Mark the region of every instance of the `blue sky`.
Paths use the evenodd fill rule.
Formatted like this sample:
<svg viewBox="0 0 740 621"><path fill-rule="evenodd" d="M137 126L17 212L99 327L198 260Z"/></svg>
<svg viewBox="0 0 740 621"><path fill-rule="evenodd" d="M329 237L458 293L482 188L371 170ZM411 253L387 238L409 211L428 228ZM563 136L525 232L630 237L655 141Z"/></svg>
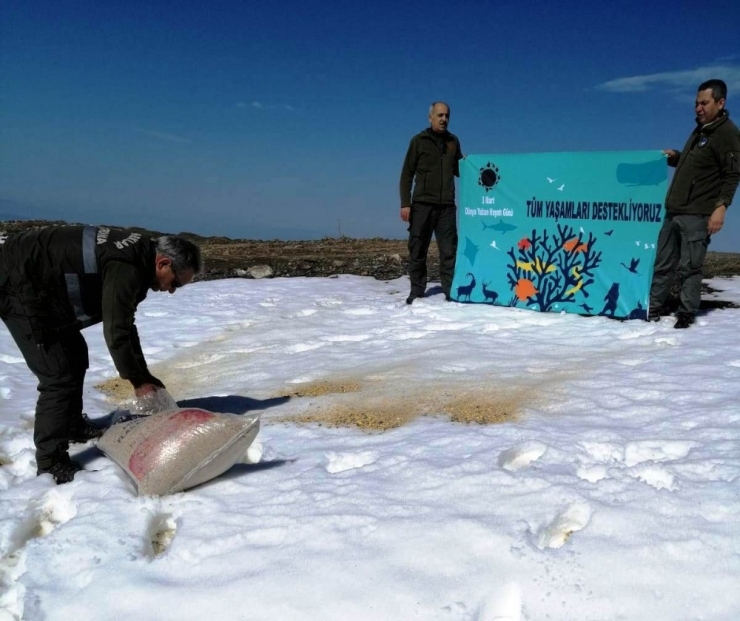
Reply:
<svg viewBox="0 0 740 621"><path fill-rule="evenodd" d="M405 225L399 220L398 177L409 138L427 125L427 104L440 98L452 104L451 130L460 137L465 154L681 148L693 125L693 100L697 84L710 77L722 77L729 85L728 110L740 99L740 3L692 6L674 2L495 2L308 2L81 0L5 0L0 8L0 217L54 218L249 238L312 238L342 234L357 237L406 237ZM740 215L733 208L711 249L740 252Z"/></svg>

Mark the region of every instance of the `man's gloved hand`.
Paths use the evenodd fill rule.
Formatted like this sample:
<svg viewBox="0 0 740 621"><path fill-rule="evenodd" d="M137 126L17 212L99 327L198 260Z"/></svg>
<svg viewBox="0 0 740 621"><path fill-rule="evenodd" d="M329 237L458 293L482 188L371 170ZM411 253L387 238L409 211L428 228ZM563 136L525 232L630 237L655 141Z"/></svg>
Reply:
<svg viewBox="0 0 740 621"><path fill-rule="evenodd" d="M131 413L138 415L149 415L164 411L169 411L177 408L178 406L175 400L163 386L158 386L151 382L147 382L134 389L135 397L132 404ZM151 378L155 381L160 381L155 378Z"/></svg>

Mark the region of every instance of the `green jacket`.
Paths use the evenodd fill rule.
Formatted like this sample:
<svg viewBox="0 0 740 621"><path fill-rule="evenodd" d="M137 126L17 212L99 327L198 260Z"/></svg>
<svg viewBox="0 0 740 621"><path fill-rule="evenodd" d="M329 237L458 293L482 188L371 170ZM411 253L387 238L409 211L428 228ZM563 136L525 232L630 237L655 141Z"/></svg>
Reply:
<svg viewBox="0 0 740 621"><path fill-rule="evenodd" d="M436 205L455 205L455 192L454 177L459 175L459 161L463 156L458 138L447 131L439 142L435 137L435 133L429 128L412 137L402 168L400 180L400 193L401 207L408 207L414 202Z"/></svg>
<svg viewBox="0 0 740 621"><path fill-rule="evenodd" d="M729 114L726 110L718 119L704 126L697 126L691 134L676 162L669 159L668 164L677 167L666 197L666 211L679 214L702 215L711 215L718 205L730 206L740 180L740 132L735 124L729 119Z"/></svg>
<svg viewBox="0 0 740 621"><path fill-rule="evenodd" d="M105 341L120 376L138 386L149 381L150 375L142 351L134 319L136 308L145 297L155 278L155 244L151 239L137 232L85 226L54 226L8 236L0 254L0 273L4 273L11 286L9 290L19 299L31 326L36 343L41 346L57 332L70 329L81 329L102 321Z"/></svg>

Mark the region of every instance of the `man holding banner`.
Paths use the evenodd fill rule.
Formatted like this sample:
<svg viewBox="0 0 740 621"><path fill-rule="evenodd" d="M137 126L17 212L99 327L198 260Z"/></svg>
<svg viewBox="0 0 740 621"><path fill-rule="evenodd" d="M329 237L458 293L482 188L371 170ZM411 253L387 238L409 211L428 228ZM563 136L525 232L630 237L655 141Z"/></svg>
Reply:
<svg viewBox="0 0 740 621"><path fill-rule="evenodd" d="M409 271L411 290L405 303L412 304L415 299L424 297L427 277L426 259L432 235L435 235L439 251L441 284L446 300L451 300L450 293L454 273L457 248L457 235L454 176L459 176L459 161L462 157L459 139L447 130L450 117L450 108L445 102L434 102L429 109L429 127L412 138L403 165L400 180L401 220L408 223L410 264Z"/></svg>
<svg viewBox="0 0 740 621"><path fill-rule="evenodd" d="M676 168L665 202L666 214L659 236L650 296L649 321L659 321L662 307L669 293L675 270L678 265L681 280L680 303L675 328L687 328L692 325L700 304L701 292L702 267L711 236L722 229L727 208L732 201L740 180L740 131L730 119L725 106L727 87L722 80L712 79L699 85L695 106L697 126L691 134L682 151L665 150L668 164Z"/></svg>

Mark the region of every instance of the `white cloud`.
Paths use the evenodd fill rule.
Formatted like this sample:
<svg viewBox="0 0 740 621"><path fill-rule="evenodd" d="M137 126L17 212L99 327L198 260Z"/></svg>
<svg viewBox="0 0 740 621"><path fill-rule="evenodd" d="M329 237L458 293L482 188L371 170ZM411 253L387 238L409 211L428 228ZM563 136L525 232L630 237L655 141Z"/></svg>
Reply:
<svg viewBox="0 0 740 621"><path fill-rule="evenodd" d="M274 104L264 104L258 101L253 101L250 103L238 102L235 107L240 109L249 108L260 110L278 110L293 111L296 109L294 107L288 104L272 105Z"/></svg>
<svg viewBox="0 0 740 621"><path fill-rule="evenodd" d="M740 67L729 64L718 64L701 67L690 70L667 72L619 78L605 82L597 86L598 89L613 92L629 93L634 92L647 92L653 90L661 90L678 93L689 90L693 92L703 81L713 78L723 79L727 84L729 93L740 91Z"/></svg>
<svg viewBox="0 0 740 621"><path fill-rule="evenodd" d="M147 136L152 137L171 142L182 143L190 143L193 141L188 138L166 133L138 128L133 128L136 132Z"/></svg>

